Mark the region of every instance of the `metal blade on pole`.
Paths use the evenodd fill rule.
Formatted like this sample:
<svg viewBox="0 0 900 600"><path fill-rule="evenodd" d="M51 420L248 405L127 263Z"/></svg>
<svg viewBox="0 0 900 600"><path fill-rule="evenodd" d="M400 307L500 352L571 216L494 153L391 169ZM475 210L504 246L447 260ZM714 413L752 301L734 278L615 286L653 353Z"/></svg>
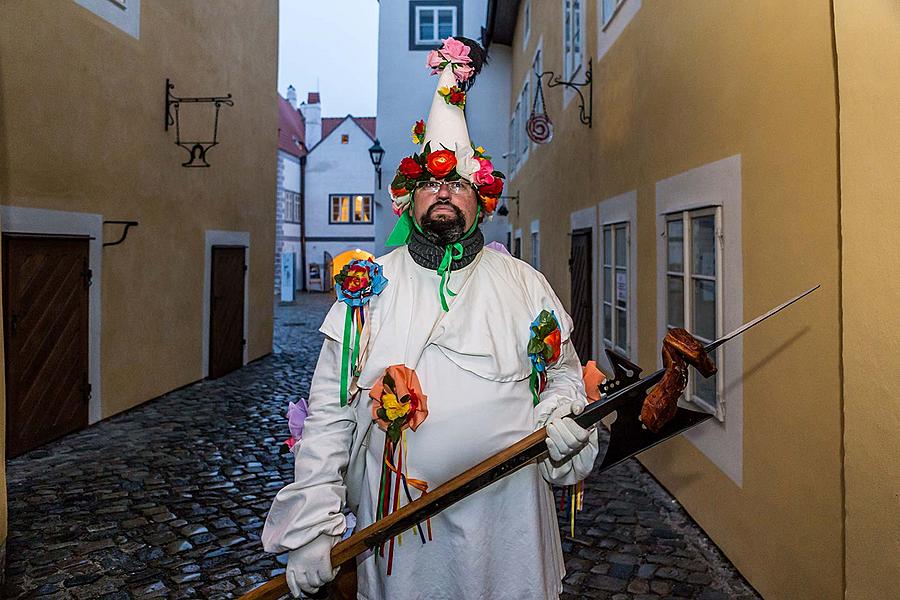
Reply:
<svg viewBox="0 0 900 600"><path fill-rule="evenodd" d="M733 338L766 319L770 317L814 291L820 287L820 284L817 285L772 309L749 322L742 325L733 331L704 347L708 353L727 341Z"/></svg>

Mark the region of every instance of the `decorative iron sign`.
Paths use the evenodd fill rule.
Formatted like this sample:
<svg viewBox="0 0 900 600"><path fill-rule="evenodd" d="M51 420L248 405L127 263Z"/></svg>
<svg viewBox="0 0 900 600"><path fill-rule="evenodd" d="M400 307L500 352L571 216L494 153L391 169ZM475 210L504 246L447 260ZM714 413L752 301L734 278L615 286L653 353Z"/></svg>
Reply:
<svg viewBox="0 0 900 600"><path fill-rule="evenodd" d="M188 167L209 167L206 157L207 151L219 143L217 138L219 114L221 106L234 106L231 93L221 97L176 97L171 93L175 86L166 78L165 119L165 130L168 131L170 126L174 125L176 130L176 138L175 143L189 152L190 158L181 166ZM214 105L215 112L211 139L187 140L181 138L180 108L182 103L209 103Z"/></svg>

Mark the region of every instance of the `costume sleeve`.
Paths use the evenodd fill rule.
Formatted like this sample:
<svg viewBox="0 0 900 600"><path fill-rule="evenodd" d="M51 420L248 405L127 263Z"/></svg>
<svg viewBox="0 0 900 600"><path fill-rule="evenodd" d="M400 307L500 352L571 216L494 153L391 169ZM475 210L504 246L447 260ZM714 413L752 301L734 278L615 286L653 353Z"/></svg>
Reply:
<svg viewBox="0 0 900 600"><path fill-rule="evenodd" d="M311 385L309 397L309 409L298 451L294 454L295 468L294 482L281 489L276 496L265 523L261 538L265 551L278 553L298 548L308 543L321 534L340 536L346 529L345 518L341 511L346 497L346 487L342 476L347 467L356 424L353 409L340 406L339 393L340 381L341 343L327 336L320 353Z"/></svg>
<svg viewBox="0 0 900 600"><path fill-rule="evenodd" d="M582 368L571 340L567 339L562 345L559 360L547 369L548 381L546 387L540 396L540 401L535 407L535 431L545 425L553 415L554 410L558 409L563 414L569 414L568 404L577 399L586 400L582 375ZM560 485L570 485L582 480L589 474L599 453L598 433L595 427L591 432L588 442L579 452L564 462L556 463L548 457L539 463L539 469L544 479L550 483Z"/></svg>

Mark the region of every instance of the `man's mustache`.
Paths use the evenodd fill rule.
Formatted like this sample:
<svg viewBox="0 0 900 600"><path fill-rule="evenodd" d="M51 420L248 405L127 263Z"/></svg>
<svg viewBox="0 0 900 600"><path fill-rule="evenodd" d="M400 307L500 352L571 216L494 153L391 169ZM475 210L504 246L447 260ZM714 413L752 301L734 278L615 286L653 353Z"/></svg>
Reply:
<svg viewBox="0 0 900 600"><path fill-rule="evenodd" d="M433 203L426 212L425 216L430 217L433 211L439 207L444 206L448 206L452 208L456 215L458 219L463 219L464 217L461 210L456 206L449 201L441 201Z"/></svg>

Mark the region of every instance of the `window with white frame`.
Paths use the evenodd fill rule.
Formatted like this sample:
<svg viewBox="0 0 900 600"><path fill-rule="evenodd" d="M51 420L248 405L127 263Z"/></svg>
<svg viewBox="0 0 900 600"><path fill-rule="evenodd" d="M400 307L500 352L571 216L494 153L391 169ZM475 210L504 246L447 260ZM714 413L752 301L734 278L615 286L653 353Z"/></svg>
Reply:
<svg viewBox="0 0 900 600"><path fill-rule="evenodd" d="M73 0L79 5L89 10L121 30L135 38L140 39L140 0Z"/></svg>
<svg viewBox="0 0 900 600"><path fill-rule="evenodd" d="M713 341L721 334L721 260L719 212L716 207L704 209L683 211L666 215L665 231L666 245L666 328L685 328L704 345ZM704 379L691 368L685 397L690 401L722 418L722 408L719 401L721 394L721 379L718 374Z"/></svg>
<svg viewBox="0 0 900 600"><path fill-rule="evenodd" d="M564 22L564 78L568 80L578 72L583 61L584 31L583 4L584 0L563 0Z"/></svg>
<svg viewBox="0 0 900 600"><path fill-rule="evenodd" d="M605 346L618 351L625 356L629 356L629 321L632 311L629 305L630 257L630 237L629 224L625 222L603 225L602 236L602 287L603 291L602 302L602 338Z"/></svg>
<svg viewBox="0 0 900 600"><path fill-rule="evenodd" d="M625 0L601 0L600 6L601 10L601 25L604 27L610 22Z"/></svg>
<svg viewBox="0 0 900 600"><path fill-rule="evenodd" d="M534 94L537 94L538 87L540 84L540 76L543 71L542 54L542 49L539 47L536 51L532 63L531 74L531 78L533 85ZM545 108L542 103L542 97L537 97L537 104L533 104L536 113L543 113ZM534 97L530 100L534 103Z"/></svg>
<svg viewBox="0 0 900 600"><path fill-rule="evenodd" d="M441 40L448 37L461 35L462 0L411 0L410 5L410 50L424 50L431 49L439 45Z"/></svg>
<svg viewBox="0 0 900 600"><path fill-rule="evenodd" d="M531 247L530 264L534 269L539 270L540 268L540 241L539 220L532 220L530 228L530 237Z"/></svg>
<svg viewBox="0 0 900 600"><path fill-rule="evenodd" d="M517 229L515 233L514 241L512 251L512 255L517 258L521 258L522 254L522 229Z"/></svg>
<svg viewBox="0 0 900 600"><path fill-rule="evenodd" d="M518 158L516 150L518 146L517 137L517 133L519 125L518 120L519 108L518 103L513 112L509 127L509 147L508 162L511 172L515 170L518 160Z"/></svg>
<svg viewBox="0 0 900 600"><path fill-rule="evenodd" d="M288 190L284 190L284 221L290 223L300 223L300 195L296 192Z"/></svg>
<svg viewBox="0 0 900 600"><path fill-rule="evenodd" d="M518 155L521 162L525 160L528 151L530 142L525 130L525 125L530 115L530 100L529 96L530 82L526 79L521 93L519 103L519 129L518 133L519 149Z"/></svg>
<svg viewBox="0 0 900 600"><path fill-rule="evenodd" d="M330 196L330 205L329 224L368 224L372 223L372 195L356 195L334 194Z"/></svg>
<svg viewBox="0 0 900 600"><path fill-rule="evenodd" d="M530 36L531 28L531 0L526 0L524 5L523 24L523 49L527 44Z"/></svg>

